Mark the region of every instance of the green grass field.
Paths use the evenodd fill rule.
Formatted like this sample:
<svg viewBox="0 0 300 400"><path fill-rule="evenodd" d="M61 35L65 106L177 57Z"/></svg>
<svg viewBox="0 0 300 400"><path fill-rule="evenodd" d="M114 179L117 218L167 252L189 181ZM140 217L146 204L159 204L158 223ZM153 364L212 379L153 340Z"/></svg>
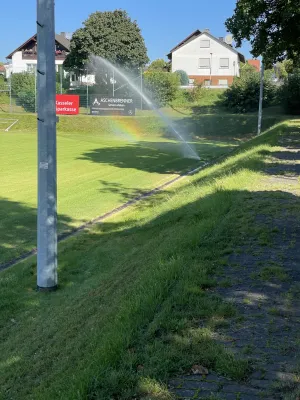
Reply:
<svg viewBox="0 0 300 400"><path fill-rule="evenodd" d="M85 116L72 117L62 116L58 125L58 227L60 233L68 231L110 210L132 198L167 181L172 177L231 150L243 141L250 138L255 133L257 120L256 115L242 116L226 114L218 115L204 115L197 113L182 114L173 110L168 110L180 132L185 134L189 142L194 146L201 158L201 162L182 158L182 146L173 139L165 125L151 112L145 111L135 118L104 118ZM0 208L0 264L10 260L34 247L36 240L37 159L37 146L36 119L35 115L13 114L20 121L8 132L0 131L1 165ZM268 128L276 122L276 116L265 117L264 127ZM0 119L8 118L9 114L1 114Z"/></svg>
<svg viewBox="0 0 300 400"><path fill-rule="evenodd" d="M7 399L65 400L70 399L130 399L167 400L172 398L166 386L167 378L186 371L195 363L200 363L215 371L237 380L246 379L250 365L213 340L215 326L226 323L226 318L237 316L234 308L209 290L216 285L215 274L222 272L228 256L237 245L242 245L244 235L248 235L247 226L255 217L261 193L265 189L262 168L275 147L277 137L289 129L287 124L281 124L264 135L240 147L236 153L175 186L137 205L99 225L59 245L59 290L54 293L42 294L35 291L36 258L32 258L0 273L0 355L0 398ZM164 172L153 171L153 162L146 168L131 167L127 169L111 164L120 162L118 157L114 161L96 162L82 155L93 151L101 145L90 136L80 142L60 133L60 161L74 166L69 169L68 180L79 173L80 158L85 158L82 170L100 168L86 189L97 181L96 189L99 190L99 170L108 166L124 171L129 175L131 170L161 179ZM16 138L24 137L24 141L13 141L20 144L19 152L24 154L24 180L29 186L35 178L25 168L25 160L32 158L28 135L16 133ZM82 190L73 188L70 194L73 199ZM17 213L12 209L10 221L15 222ZM29 195L22 200L25 213ZM203 319L209 324L204 328L198 324ZM22 196L15 190L11 197ZM132 187L136 188L136 179L132 178ZM70 202L73 212L78 206ZM22 182L19 172L15 181ZM75 219L68 210L70 222ZM76 201L81 202L83 191ZM5 143L12 144L5 135ZM63 152L62 145L69 147ZM31 133L33 146L35 136ZM119 147L113 144L113 151Z"/></svg>

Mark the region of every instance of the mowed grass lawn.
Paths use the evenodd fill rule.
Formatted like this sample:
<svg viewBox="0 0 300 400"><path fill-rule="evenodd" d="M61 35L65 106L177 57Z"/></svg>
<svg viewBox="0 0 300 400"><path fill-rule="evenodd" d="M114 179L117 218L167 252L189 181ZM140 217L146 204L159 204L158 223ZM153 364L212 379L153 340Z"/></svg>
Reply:
<svg viewBox="0 0 300 400"><path fill-rule="evenodd" d="M230 115L210 116L193 114L185 115L172 111L175 123L180 133L185 135L190 144L194 146L201 158L201 162L183 158L184 147L176 142L164 124L155 116L149 112L135 118L104 118L83 116L73 117L61 117L58 126L58 227L60 233L68 231L110 210L143 192L148 191L167 181L172 177L231 150L242 141L252 136L256 128L256 116L234 116ZM37 155L36 117L32 115L21 115L13 115L20 121L8 132L0 131L1 158L0 163L1 174L0 197L0 265L33 248L36 243ZM265 127L271 126L276 120L272 117L265 120ZM1 114L0 119L12 116Z"/></svg>
<svg viewBox="0 0 300 400"><path fill-rule="evenodd" d="M232 155L153 198L147 200L59 245L59 291L47 294L36 292L36 261L35 257L0 273L0 398L7 399L65 400L82 399L120 400L139 399L167 400L173 398L166 386L167 378L186 372L196 363L236 380L246 379L250 369L249 363L239 358L214 340L216 327L225 324L228 317L240 318L231 304L225 302L210 289L217 285L215 275L224 273L224 284L228 284L224 267L236 247L243 245L244 236L256 234L258 240L272 234L267 228L251 232L257 213L261 208L265 186L263 176L270 154L277 149L277 138L289 129L299 135L299 125L289 128L288 124L281 124L264 135L242 146ZM282 203L271 202L270 217L276 207L282 207ZM205 319L206 327L200 324Z"/></svg>

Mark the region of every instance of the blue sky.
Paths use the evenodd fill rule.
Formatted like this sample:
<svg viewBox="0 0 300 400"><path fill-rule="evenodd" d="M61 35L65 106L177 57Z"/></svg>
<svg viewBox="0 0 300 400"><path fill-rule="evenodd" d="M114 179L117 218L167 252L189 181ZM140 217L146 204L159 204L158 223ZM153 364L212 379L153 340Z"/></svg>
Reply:
<svg viewBox="0 0 300 400"><path fill-rule="evenodd" d="M137 20L145 40L148 50L149 59L164 58L168 51L195 30L209 28L212 34L218 37L226 34L224 21L233 14L236 0L211 0L207 1L201 0L178 1L164 0L151 0L146 2L142 0L111 0L107 1L95 0L56 0L56 33L63 31L72 32L79 28L84 20L94 11L105 11L119 8L127 10L131 18ZM5 61L6 56L31 36L35 32L36 10L36 0L19 1L15 2L4 1L1 7L1 19L0 32L1 38L0 61ZM245 43L241 51L247 58L251 58L249 44Z"/></svg>

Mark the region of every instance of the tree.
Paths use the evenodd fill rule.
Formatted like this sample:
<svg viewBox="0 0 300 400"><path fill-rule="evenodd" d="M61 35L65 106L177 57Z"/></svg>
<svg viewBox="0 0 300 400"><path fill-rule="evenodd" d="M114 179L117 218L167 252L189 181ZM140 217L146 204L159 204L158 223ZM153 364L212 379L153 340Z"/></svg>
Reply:
<svg viewBox="0 0 300 400"><path fill-rule="evenodd" d="M249 40L252 45L252 53L255 58L263 54L266 63L269 65L287 58L294 60L300 55L300 26L299 22L300 18L300 11L299 0L238 0L232 17L226 20L225 24L227 28L233 35L238 47L240 47L244 39Z"/></svg>
<svg viewBox="0 0 300 400"><path fill-rule="evenodd" d="M246 63L241 70L241 77L236 77L232 85L224 92L223 101L224 106L234 112L244 113L245 112L257 110L259 102L260 84L260 73L252 66ZM264 78L264 89L263 106L265 107L271 105L274 101L276 97L276 88L271 79L272 74L272 70L266 70Z"/></svg>
<svg viewBox="0 0 300 400"><path fill-rule="evenodd" d="M158 71L149 71L149 70L145 72L144 77L145 87L149 91L151 99L152 98L157 106L164 106L168 103L175 99L180 83L180 79L178 75L174 73Z"/></svg>
<svg viewBox="0 0 300 400"><path fill-rule="evenodd" d="M184 86L188 86L189 84L189 78L187 74L184 70L177 70L175 73L179 76L180 82L181 85Z"/></svg>
<svg viewBox="0 0 300 400"><path fill-rule="evenodd" d="M56 81L59 85L58 85L60 89L60 84L62 83L62 87L64 91L70 89L70 75L69 73L65 75L64 72L65 71L62 71L62 75L60 71L56 73ZM60 68L62 68L61 66ZM62 82L61 81L62 79Z"/></svg>
<svg viewBox="0 0 300 400"><path fill-rule="evenodd" d="M287 113L296 115L300 115L300 73L297 69L293 74L289 75L289 77L285 79L284 84L281 89L281 102L284 106Z"/></svg>
<svg viewBox="0 0 300 400"><path fill-rule="evenodd" d="M284 67L288 75L289 74L293 73L295 70L299 69L299 59L297 60L293 60L295 61L289 60L285 60L283 61Z"/></svg>
<svg viewBox="0 0 300 400"><path fill-rule="evenodd" d="M35 75L27 72L23 72L21 73L15 73L11 75L11 86L13 94L19 95L19 93L24 92L33 91L34 93L35 87Z"/></svg>
<svg viewBox="0 0 300 400"><path fill-rule="evenodd" d="M153 71L169 71L170 67L169 63L162 59L158 59L156 60L155 60L149 65L148 70Z"/></svg>
<svg viewBox="0 0 300 400"><path fill-rule="evenodd" d="M120 10L116 10L112 12L94 12L83 24L84 26L76 31L72 37L71 42L71 50L65 61L64 66L69 69L78 70L83 69L90 56L93 55L100 56L117 65L129 70L136 70L140 67L144 66L149 60L147 54L147 50L140 29L135 21L131 20L126 11Z"/></svg>
<svg viewBox="0 0 300 400"><path fill-rule="evenodd" d="M20 73L15 73L11 75L11 79L12 93L17 96L17 100L18 104L22 106L24 110L30 112L34 112L36 108L35 105L36 97L36 93L35 76L33 73L24 72ZM60 93L60 83L56 82L56 93Z"/></svg>

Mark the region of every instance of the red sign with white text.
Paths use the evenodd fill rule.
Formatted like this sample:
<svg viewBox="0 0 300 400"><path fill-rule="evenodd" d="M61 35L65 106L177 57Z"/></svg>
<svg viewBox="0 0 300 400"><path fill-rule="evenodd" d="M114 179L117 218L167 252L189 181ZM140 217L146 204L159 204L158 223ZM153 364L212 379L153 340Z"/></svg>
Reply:
<svg viewBox="0 0 300 400"><path fill-rule="evenodd" d="M79 113L79 95L73 95L57 94L56 97L56 114L73 115L75 115Z"/></svg>

